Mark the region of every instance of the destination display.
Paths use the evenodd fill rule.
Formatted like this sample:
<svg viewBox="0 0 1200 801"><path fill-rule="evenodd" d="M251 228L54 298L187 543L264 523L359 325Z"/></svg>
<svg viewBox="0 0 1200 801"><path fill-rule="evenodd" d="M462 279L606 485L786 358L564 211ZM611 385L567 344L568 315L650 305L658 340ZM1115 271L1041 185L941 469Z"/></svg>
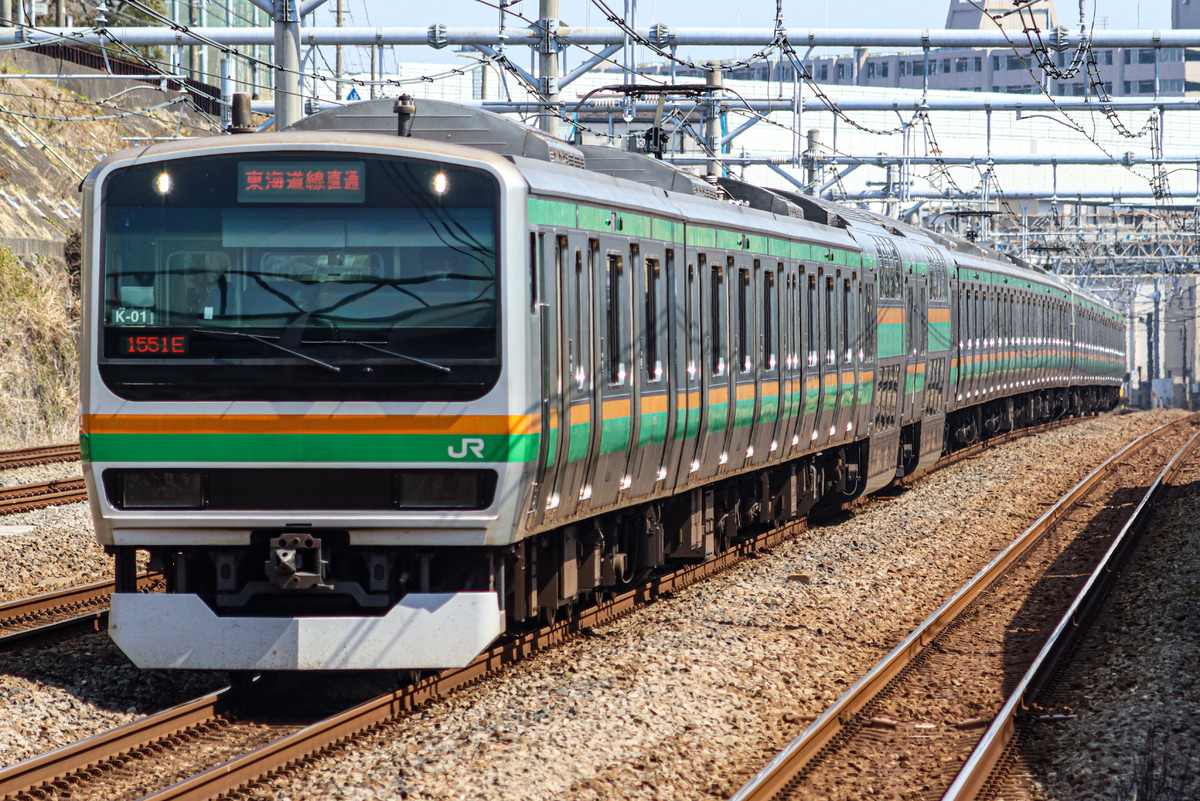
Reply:
<svg viewBox="0 0 1200 801"><path fill-rule="evenodd" d="M270 161L266 162L239 161L237 198L240 203L359 203L365 202L365 162L331 162L327 161L297 162Z"/></svg>
<svg viewBox="0 0 1200 801"><path fill-rule="evenodd" d="M120 355L127 356L186 355L189 350L189 337L184 334L131 334L120 336Z"/></svg>

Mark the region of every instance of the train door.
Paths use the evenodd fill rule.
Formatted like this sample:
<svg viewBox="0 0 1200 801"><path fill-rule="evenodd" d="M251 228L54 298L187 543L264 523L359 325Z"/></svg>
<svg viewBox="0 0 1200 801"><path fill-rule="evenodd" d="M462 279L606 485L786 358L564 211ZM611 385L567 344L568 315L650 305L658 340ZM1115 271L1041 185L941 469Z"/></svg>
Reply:
<svg viewBox="0 0 1200 801"><path fill-rule="evenodd" d="M562 398L562 422L558 436L556 484L551 501L556 505L558 518L569 517L576 512L585 489L594 415L593 372L594 356L593 352L591 280L593 255L599 244L581 237L565 237L566 250L560 253L561 262L558 281L561 312L558 317L560 343L559 356L563 383Z"/></svg>
<svg viewBox="0 0 1200 801"><path fill-rule="evenodd" d="M834 435L837 439L850 439L854 429L854 420L859 357L856 352L855 335L861 328L859 299L857 295L858 273L850 267L838 271L836 302L838 306L839 333L837 355L840 373L839 383L840 389Z"/></svg>
<svg viewBox="0 0 1200 801"><path fill-rule="evenodd" d="M924 418L926 389L931 380L929 358L929 291L927 275L914 275L914 291L916 308L915 331L917 349L914 382L913 419L918 422Z"/></svg>
<svg viewBox="0 0 1200 801"><path fill-rule="evenodd" d="M598 509L615 502L620 491L629 487L628 473L634 377L632 346L632 275L636 270L637 254L621 239L600 239L593 277L593 314L598 324L594 328L598 357L594 380L597 414L591 443L592 463L589 468L589 488L584 492L591 497L590 509Z"/></svg>
<svg viewBox="0 0 1200 801"><path fill-rule="evenodd" d="M783 338L781 346L782 374L782 402L783 408L778 436L777 458L785 458L799 443L798 431L803 413L803 365L806 357L801 335L802 330L800 273L795 264L785 268L783 281L784 291L781 296L781 330Z"/></svg>
<svg viewBox="0 0 1200 801"><path fill-rule="evenodd" d="M565 418L563 363L561 354L559 266L568 250L566 237L550 231L530 234L531 284L531 313L537 316L541 358L541 432L538 463L543 469L537 478L533 526L541 525L548 515L556 516L560 503L556 495L560 463L558 451L561 423Z"/></svg>
<svg viewBox="0 0 1200 801"><path fill-rule="evenodd" d="M926 366L927 341L925 320L927 313L927 303L924 277L913 272L906 277L906 307L905 320L906 362L904 394L904 406L902 414L902 425L906 425L919 421L922 415L922 405Z"/></svg>
<svg viewBox="0 0 1200 801"><path fill-rule="evenodd" d="M670 431L671 410L674 406L667 369L670 350L668 303L669 273L668 260L673 261L673 252L652 243L644 243L636 278L637 290L634 300L634 311L637 322L637 364L635 385L639 391L636 399L633 467L630 472L632 482L630 497L639 497L652 493L662 474L664 452Z"/></svg>
<svg viewBox="0 0 1200 801"><path fill-rule="evenodd" d="M813 444L821 448L829 443L834 432L840 380L838 345L840 333L835 269L828 267L819 270L818 308L820 349L820 394L816 427L816 439Z"/></svg>
<svg viewBox="0 0 1200 801"><path fill-rule="evenodd" d="M726 438L722 453L727 455L726 470L742 469L753 455L750 449L757 409L759 361L758 356L758 334L761 315L756 303L756 296L761 279L760 273L761 261L757 259L750 262L738 257L731 268L731 275L735 282L731 290L731 376L733 383Z"/></svg>
<svg viewBox="0 0 1200 801"><path fill-rule="evenodd" d="M877 321L876 298L876 287L874 276L864 268L857 286L857 304L858 310L855 340L853 344L858 365L857 389L853 426L854 437L865 437L870 431L871 412L876 384Z"/></svg>
<svg viewBox="0 0 1200 801"><path fill-rule="evenodd" d="M783 393L780 312L780 284L785 283L784 264L780 262L776 264L769 263L756 270L758 274L757 305L758 310L757 363L759 391L754 413L754 432L751 443L753 451L750 457L751 464L761 464L779 455L780 426L784 410L782 399Z"/></svg>
<svg viewBox="0 0 1200 801"><path fill-rule="evenodd" d="M953 410L962 403L962 371L964 371L964 362L965 348L962 342L964 321L964 303L962 303L962 282L953 280L950 284L950 329L950 387L946 405L947 410Z"/></svg>
<svg viewBox="0 0 1200 801"><path fill-rule="evenodd" d="M729 312L728 285L731 281L732 259L723 264L714 257L709 264L701 286L706 328L703 351L705 358L701 370L701 414L697 457L698 469L693 475L694 480L703 480L718 475L728 457L725 449L731 401L731 371L729 344Z"/></svg>
<svg viewBox="0 0 1200 801"><path fill-rule="evenodd" d="M967 367L965 399L967 403L974 403L979 380L980 360L979 315L980 315L979 290L977 285L973 283L967 283L965 292L966 298L967 320L966 334L967 340Z"/></svg>
<svg viewBox="0 0 1200 801"><path fill-rule="evenodd" d="M678 410L676 418L674 441L677 455L668 462L668 469L674 472L668 476L668 483L677 488L685 486L699 469L698 456L700 430L703 415L702 392L704 356L704 340L701 335L702 293L701 289L702 277L707 270L706 255L688 249L686 266L681 275L676 304L680 314L680 340L676 352L680 354L682 368L676 381Z"/></svg>
<svg viewBox="0 0 1200 801"><path fill-rule="evenodd" d="M822 401L822 371L823 353L821 331L822 326L818 285L822 271L817 266L809 264L804 267L800 279L803 309L803 338L804 364L803 387L803 414L797 446L800 450L806 450L814 444L818 436L818 414Z"/></svg>

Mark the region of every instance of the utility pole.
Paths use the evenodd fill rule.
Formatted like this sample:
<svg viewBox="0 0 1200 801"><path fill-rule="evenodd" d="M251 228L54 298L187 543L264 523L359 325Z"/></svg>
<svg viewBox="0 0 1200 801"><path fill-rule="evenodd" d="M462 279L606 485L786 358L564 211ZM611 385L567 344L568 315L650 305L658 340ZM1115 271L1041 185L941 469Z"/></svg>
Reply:
<svg viewBox="0 0 1200 801"><path fill-rule="evenodd" d="M0 0L0 23L9 28L14 25L13 18L13 13L12 0Z"/></svg>
<svg viewBox="0 0 1200 801"><path fill-rule="evenodd" d="M370 48L370 70L372 85L371 83L370 96L372 100L376 99L377 87L375 83L376 79L377 61L377 49L373 44Z"/></svg>
<svg viewBox="0 0 1200 801"><path fill-rule="evenodd" d="M560 76L559 55L554 33L558 26L559 0L540 0L538 24L541 30L539 74L540 90L547 104L540 118L540 129L554 137L559 137L559 80Z"/></svg>
<svg viewBox="0 0 1200 801"><path fill-rule="evenodd" d="M199 47L194 44L188 47L189 61L189 76L194 80L201 80L200 76ZM190 0L189 5L189 26L199 26L200 14L198 6L199 0Z"/></svg>
<svg viewBox="0 0 1200 801"><path fill-rule="evenodd" d="M340 101L342 97L343 53L342 45L336 45L335 56L335 98ZM343 28L344 0L337 0L336 11L336 28Z"/></svg>
<svg viewBox="0 0 1200 801"><path fill-rule="evenodd" d="M809 194L816 194L816 188L819 174L817 161L820 147L820 129L810 129L807 133L807 148L804 154L804 160L806 177L805 182L809 189Z"/></svg>
<svg viewBox="0 0 1200 801"><path fill-rule="evenodd" d="M715 184L720 174L720 169L716 156L720 147L720 116L718 108L718 95L723 84L723 75L720 62L713 61L706 64L706 89L709 95L709 99L707 103L707 116L705 120L705 142L708 153L708 158L706 162L706 179Z"/></svg>
<svg viewBox="0 0 1200 801"><path fill-rule="evenodd" d="M205 83L212 84L212 79L209 68L209 49L207 44L198 48L199 52L199 80ZM208 26L208 0L200 0L199 19L199 23L200 27L204 28Z"/></svg>
<svg viewBox="0 0 1200 801"><path fill-rule="evenodd" d="M280 131L299 121L302 116L300 63L300 17L299 0L275 0L275 57L277 74L275 96L275 130Z"/></svg>

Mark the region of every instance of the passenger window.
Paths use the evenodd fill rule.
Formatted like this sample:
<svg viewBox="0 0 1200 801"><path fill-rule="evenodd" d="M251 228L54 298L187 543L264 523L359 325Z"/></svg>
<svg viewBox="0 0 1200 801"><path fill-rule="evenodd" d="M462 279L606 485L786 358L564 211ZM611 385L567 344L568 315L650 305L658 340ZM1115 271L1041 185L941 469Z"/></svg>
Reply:
<svg viewBox="0 0 1200 801"><path fill-rule="evenodd" d="M723 268L715 263L711 268L710 285L710 313L711 351L711 371L713 376L721 376L725 374L724 344L725 338L721 300L724 291L723 284Z"/></svg>
<svg viewBox="0 0 1200 801"><path fill-rule="evenodd" d="M826 276L825 283L825 298L822 311L824 312L825 324L824 328L825 340L825 363L832 366L837 364L834 335L834 316L836 312L836 306L834 300L834 281L833 276Z"/></svg>
<svg viewBox="0 0 1200 801"><path fill-rule="evenodd" d="M850 279L844 279L843 284L842 313L842 347L844 364L848 365L853 363L853 350L851 336L851 331L853 327L853 314L851 284Z"/></svg>
<svg viewBox="0 0 1200 801"><path fill-rule="evenodd" d="M808 354L807 360L810 367L816 367L819 362L819 348L817 332L818 332L816 317L816 276L810 275L808 279L807 306L806 310L807 326L807 339L806 343Z"/></svg>
<svg viewBox="0 0 1200 801"><path fill-rule="evenodd" d="M663 314L659 304L661 276L661 270L659 260L650 256L644 260L645 272L645 318L644 322L646 379L650 382L657 382L661 380L664 372L659 349L659 332Z"/></svg>
<svg viewBox="0 0 1200 801"><path fill-rule="evenodd" d="M776 277L774 272L767 270L763 274L763 294L762 315L763 349L761 354L763 370L769 372L775 371L777 364L775 351L776 347L778 319L776 313ZM781 274L783 267L782 263L777 266Z"/></svg>
<svg viewBox="0 0 1200 801"><path fill-rule="evenodd" d="M748 374L753 368L753 362L750 351L750 341L749 330L751 325L749 300L751 291L750 284L750 271L746 269L739 269L738 274L738 299L737 342L736 352L739 372Z"/></svg>
<svg viewBox="0 0 1200 801"><path fill-rule="evenodd" d="M621 280L623 276L623 260L620 254L608 254L606 261L606 337L608 380L611 385L623 385L626 377L626 367L624 359L624 347L621 321L622 313Z"/></svg>
<svg viewBox="0 0 1200 801"><path fill-rule="evenodd" d="M867 363L874 363L877 346L878 323L875 296L875 283L866 283L862 285L864 301L863 310L864 348L863 361Z"/></svg>

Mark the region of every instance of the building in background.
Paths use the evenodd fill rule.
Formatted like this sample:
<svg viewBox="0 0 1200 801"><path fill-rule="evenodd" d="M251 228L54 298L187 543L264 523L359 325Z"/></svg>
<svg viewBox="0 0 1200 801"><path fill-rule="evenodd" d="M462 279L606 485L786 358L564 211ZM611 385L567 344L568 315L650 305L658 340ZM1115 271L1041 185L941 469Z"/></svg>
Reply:
<svg viewBox="0 0 1200 801"><path fill-rule="evenodd" d="M1094 54L1097 77L1090 79L1086 69L1064 78L1049 78L1028 49L947 49L874 55L862 47L851 54L812 57L805 62L814 79L820 84L1023 94L1040 94L1043 89L1054 96L1099 97L1200 97L1200 49L1164 48L1096 48ZM996 30L997 24L1009 33L1017 47L1027 45L1022 18L1015 13L1012 0L988 0L981 6L971 0L950 0L946 21L948 29ZM1033 20L1046 42L1060 24L1077 29L1077 22L1059 19L1052 0L1036 0L1025 7L1024 21ZM792 82L795 73L787 60L732 70L727 78ZM1172 18L1175 29L1200 28L1200 0L1173 0ZM1069 68L1075 49L1049 55L1057 68ZM671 68L649 68L649 72L666 72ZM699 76L694 70L680 73Z"/></svg>

